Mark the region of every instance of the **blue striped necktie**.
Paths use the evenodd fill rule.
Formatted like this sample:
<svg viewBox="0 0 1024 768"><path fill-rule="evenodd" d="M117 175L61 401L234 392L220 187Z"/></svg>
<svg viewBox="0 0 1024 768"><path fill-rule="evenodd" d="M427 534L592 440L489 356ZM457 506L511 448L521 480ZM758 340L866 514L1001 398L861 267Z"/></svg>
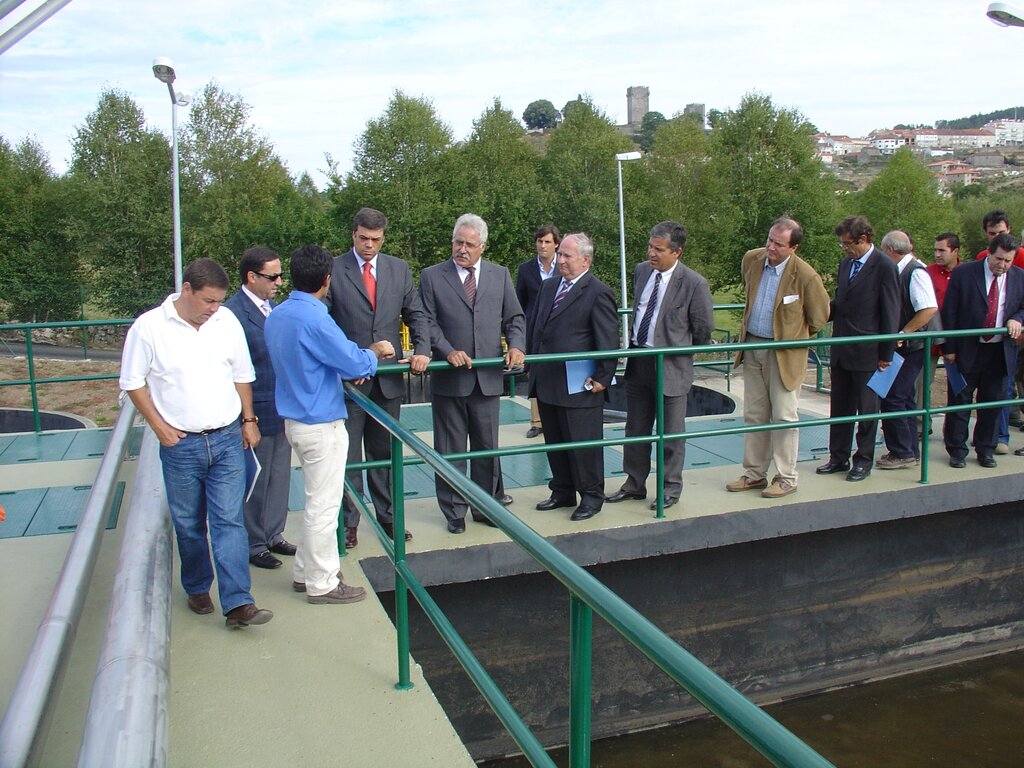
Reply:
<svg viewBox="0 0 1024 768"><path fill-rule="evenodd" d="M646 346L646 344L649 332L657 307L659 296L659 291L662 275L659 271L655 276L654 287L649 299L637 333L637 346Z"/></svg>
<svg viewBox="0 0 1024 768"><path fill-rule="evenodd" d="M554 299L552 306L551 312L554 312L567 294L571 286L571 282L566 281L564 279Z"/></svg>

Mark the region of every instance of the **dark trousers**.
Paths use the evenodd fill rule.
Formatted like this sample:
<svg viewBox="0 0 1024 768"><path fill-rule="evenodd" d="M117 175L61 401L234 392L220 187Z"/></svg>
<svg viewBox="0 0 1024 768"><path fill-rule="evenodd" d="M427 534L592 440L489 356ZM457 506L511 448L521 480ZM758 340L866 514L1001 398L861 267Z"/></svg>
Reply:
<svg viewBox="0 0 1024 768"><path fill-rule="evenodd" d="M553 477L549 483L553 499L566 502L575 501L578 491L582 503L599 510L604 502L604 470L603 447L546 453ZM569 408L553 405L538 398L538 406L543 426L545 443L550 444L602 439L603 435L603 406Z"/></svg>
<svg viewBox="0 0 1024 768"><path fill-rule="evenodd" d="M434 449L443 454L466 452L468 446L470 450L489 450L497 447L500 400L498 396L486 396L482 394L478 383L471 394L465 397L450 397L433 392L433 408ZM439 507L447 520L464 519L468 503L449 484L435 475L436 494ZM470 460L470 477L487 495L496 496L500 467L493 457ZM466 460L459 460L451 462L460 472L465 473Z"/></svg>
<svg viewBox="0 0 1024 768"><path fill-rule="evenodd" d="M997 343L980 343L971 371L961 371L967 384L957 396L948 390L948 401L951 406L972 403L976 392L978 404L1003 399L1006 393L1007 375L1003 345L1001 341ZM967 440L970 411L965 410L946 414L943 430L943 436L947 452L951 458L964 459L968 452ZM989 457L993 455L997 439L998 408L978 409L973 439L976 454L980 457Z"/></svg>
<svg viewBox="0 0 1024 768"><path fill-rule="evenodd" d="M368 461L391 459L391 437L388 431L351 400L346 400L348 414L346 425L349 437L348 464L362 461L364 453ZM375 469L367 471L370 495L378 522L393 523L390 469ZM397 421L400 415L401 397L389 398L383 396L378 380L374 378L368 397L392 416ZM343 500L344 524L346 528L358 527L360 513L346 495ZM363 472L356 472L348 475L359 494L363 493Z"/></svg>
<svg viewBox="0 0 1024 768"><path fill-rule="evenodd" d="M881 402L881 413L887 413L917 409L916 382L924 363L924 348L913 351L896 350L905 360L893 383L887 396ZM916 416L882 420L882 430L886 446L889 452L901 459L920 457L920 448L917 438L917 421Z"/></svg>
<svg viewBox="0 0 1024 768"><path fill-rule="evenodd" d="M830 409L832 417L876 414L879 409L879 399L876 393L866 385L874 371L853 371L834 364L831 369L831 388ZM853 465L871 469L874 461L874 448L877 431L877 420L857 422L856 439L857 449L853 456ZM854 434L854 422L831 425L829 439L830 462L843 463L849 461L851 456L851 445Z"/></svg>

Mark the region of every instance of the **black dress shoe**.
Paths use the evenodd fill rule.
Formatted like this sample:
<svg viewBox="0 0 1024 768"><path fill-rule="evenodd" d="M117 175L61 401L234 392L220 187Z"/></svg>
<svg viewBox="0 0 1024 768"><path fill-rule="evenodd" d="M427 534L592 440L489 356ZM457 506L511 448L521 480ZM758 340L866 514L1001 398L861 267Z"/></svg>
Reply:
<svg viewBox="0 0 1024 768"><path fill-rule="evenodd" d="M461 534L465 532L465 520L461 518L454 520L449 520L447 523L447 529L449 533L456 534Z"/></svg>
<svg viewBox="0 0 1024 768"><path fill-rule="evenodd" d="M862 481L871 474L871 467L855 466L846 474L846 480L850 482L855 482Z"/></svg>
<svg viewBox="0 0 1024 768"><path fill-rule="evenodd" d="M278 568L282 565L282 561L275 557L268 551L264 551L256 555L250 556L249 561L254 566L265 569L274 569Z"/></svg>
<svg viewBox="0 0 1024 768"><path fill-rule="evenodd" d="M474 514L472 518L474 522L481 523L490 527L497 528L496 524L488 518L484 516Z"/></svg>
<svg viewBox="0 0 1024 768"><path fill-rule="evenodd" d="M961 469L966 467L966 461L962 458L958 458L954 457L949 459L949 466L953 468Z"/></svg>
<svg viewBox="0 0 1024 768"><path fill-rule="evenodd" d="M356 527L345 527L344 532L345 549L352 549L358 546L357 529Z"/></svg>
<svg viewBox="0 0 1024 768"><path fill-rule="evenodd" d="M673 506L678 502L678 498L666 498L664 501L663 508L666 509ZM648 506L650 510L655 511L657 510L657 499L653 499Z"/></svg>
<svg viewBox="0 0 1024 768"><path fill-rule="evenodd" d="M394 540L394 532L393 523L389 523L381 522L381 527L390 539ZM404 541L410 541L413 537L412 533L406 528L404 535Z"/></svg>
<svg viewBox="0 0 1024 768"><path fill-rule="evenodd" d="M816 468L816 474L830 474L842 472L846 472L850 470L850 465L848 461L840 462L835 462L831 461Z"/></svg>
<svg viewBox="0 0 1024 768"><path fill-rule="evenodd" d="M270 547L270 551L274 554L285 556L294 556L297 550L297 546L282 539L282 540Z"/></svg>
<svg viewBox="0 0 1024 768"><path fill-rule="evenodd" d="M574 511L570 517L570 521L580 521L588 519L596 515L601 510L586 504L580 504Z"/></svg>
<svg viewBox="0 0 1024 768"><path fill-rule="evenodd" d="M995 468L997 465L997 463L993 456L977 456L978 463L981 467L988 468Z"/></svg>
<svg viewBox="0 0 1024 768"><path fill-rule="evenodd" d="M497 502L503 506L508 507L514 503L514 498L508 494L502 494L504 495L494 497Z"/></svg>
<svg viewBox="0 0 1024 768"><path fill-rule="evenodd" d="M526 439L532 439L537 437L543 433L542 428L533 427L531 426L528 430L526 434Z"/></svg>
<svg viewBox="0 0 1024 768"><path fill-rule="evenodd" d="M553 496L539 503L534 507L539 511L548 511L563 507L571 507L575 505L575 500L561 500L553 497Z"/></svg>
<svg viewBox="0 0 1024 768"><path fill-rule="evenodd" d="M628 500L642 500L646 498L646 494L637 493L633 493L620 489L619 491L605 498L606 503L617 503Z"/></svg>

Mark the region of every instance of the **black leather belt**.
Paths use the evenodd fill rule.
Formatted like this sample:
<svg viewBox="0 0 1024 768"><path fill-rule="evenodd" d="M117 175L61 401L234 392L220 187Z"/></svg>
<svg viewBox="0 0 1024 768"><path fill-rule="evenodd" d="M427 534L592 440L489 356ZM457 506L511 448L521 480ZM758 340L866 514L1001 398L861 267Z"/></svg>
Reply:
<svg viewBox="0 0 1024 768"><path fill-rule="evenodd" d="M237 423L237 418L236 420L217 428L208 429L197 432L186 432L187 435L197 436L202 435L208 435L216 433L232 427Z"/></svg>

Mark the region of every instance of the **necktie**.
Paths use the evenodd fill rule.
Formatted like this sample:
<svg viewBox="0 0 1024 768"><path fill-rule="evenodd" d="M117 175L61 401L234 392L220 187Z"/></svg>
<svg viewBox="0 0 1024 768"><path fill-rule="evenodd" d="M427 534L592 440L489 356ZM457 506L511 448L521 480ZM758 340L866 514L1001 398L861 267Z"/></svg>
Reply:
<svg viewBox="0 0 1024 768"><path fill-rule="evenodd" d="M265 300L260 306L261 311L265 317L268 317L272 309L268 300Z"/></svg>
<svg viewBox="0 0 1024 768"><path fill-rule="evenodd" d="M859 261L853 261L850 275L849 280L852 282L859 272L863 264Z"/></svg>
<svg viewBox="0 0 1024 768"><path fill-rule="evenodd" d="M993 277L988 293L988 306L984 321L983 327L991 328L995 327L998 310L999 298L998 277ZM981 337L983 341L990 341L994 335L987 335Z"/></svg>
<svg viewBox="0 0 1024 768"><path fill-rule="evenodd" d="M376 280L372 273L372 264L366 261L363 265L363 281L370 303L372 311L376 310Z"/></svg>
<svg viewBox="0 0 1024 768"><path fill-rule="evenodd" d="M654 287L648 300L646 308L637 333L637 346L646 346L646 344L649 332L657 307L659 296L659 291L662 274L660 272L655 275Z"/></svg>
<svg viewBox="0 0 1024 768"><path fill-rule="evenodd" d="M475 307L475 302L477 290L475 276L475 267L466 267L468 273L464 281L464 286L469 303L471 307Z"/></svg>
<svg viewBox="0 0 1024 768"><path fill-rule="evenodd" d="M563 281L553 301L551 312L553 313L557 308L568 292L571 286L571 282L563 280Z"/></svg>

